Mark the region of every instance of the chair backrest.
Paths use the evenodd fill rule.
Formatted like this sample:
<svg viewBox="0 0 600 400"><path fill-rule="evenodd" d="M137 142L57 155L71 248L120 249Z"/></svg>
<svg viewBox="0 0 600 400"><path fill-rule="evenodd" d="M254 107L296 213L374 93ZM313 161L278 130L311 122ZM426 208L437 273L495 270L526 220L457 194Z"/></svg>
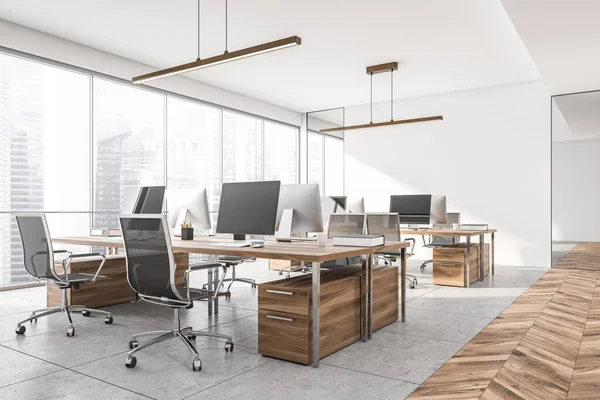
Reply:
<svg viewBox="0 0 600 400"><path fill-rule="evenodd" d="M54 267L54 258L51 240L45 216L43 214L37 215L21 215L15 216L22 244L23 252L24 265L27 271L34 277L62 281L56 274Z"/></svg>
<svg viewBox="0 0 600 400"><path fill-rule="evenodd" d="M177 301L187 301L179 294L175 284L175 274L176 266L173 255L170 235L167 222L166 215L159 215L137 214L135 215L120 215L119 220L123 237L126 259L127 278L130 285L141 297L156 300L167 299Z"/></svg>
<svg viewBox="0 0 600 400"><path fill-rule="evenodd" d="M364 234L365 214L351 213L335 213L330 215L330 218L328 228L328 238L331 239L337 235L360 234Z"/></svg>
<svg viewBox="0 0 600 400"><path fill-rule="evenodd" d="M444 236L432 236L430 244L434 245L445 246L456 244L461 240L459 236L452 237ZM451 228L453 224L460 224L460 220L461 214L459 213L447 213L447 222L444 224L440 224L434 223L432 226L442 228Z"/></svg>
<svg viewBox="0 0 600 400"><path fill-rule="evenodd" d="M401 241L399 218L398 213L369 213L366 217L367 233L372 234L383 235L386 241L396 242L397 241Z"/></svg>

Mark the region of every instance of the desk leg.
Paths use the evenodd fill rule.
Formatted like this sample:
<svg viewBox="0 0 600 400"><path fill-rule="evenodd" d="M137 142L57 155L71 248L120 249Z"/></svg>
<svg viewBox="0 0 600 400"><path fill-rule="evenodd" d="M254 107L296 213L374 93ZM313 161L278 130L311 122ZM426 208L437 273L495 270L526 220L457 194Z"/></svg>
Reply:
<svg viewBox="0 0 600 400"><path fill-rule="evenodd" d="M207 289L210 291L214 290L213 289L213 270L214 269L210 268L207 271ZM208 314L209 316L213 315L213 301L209 300L208 303Z"/></svg>
<svg viewBox="0 0 600 400"><path fill-rule="evenodd" d="M369 266L369 254L362 257L362 273L365 278L363 282L361 279L361 299L362 297L361 306L361 342L367 342L369 335L369 292L369 277L370 273Z"/></svg>
<svg viewBox="0 0 600 400"><path fill-rule="evenodd" d="M495 271L495 234L493 231L491 234L491 274L494 275Z"/></svg>
<svg viewBox="0 0 600 400"><path fill-rule="evenodd" d="M213 287L215 291L220 289L219 288L219 282L220 276L219 272L220 272L219 268L214 268L213 277ZM219 310L219 298L215 297L213 301L214 305L214 314L218 314Z"/></svg>
<svg viewBox="0 0 600 400"><path fill-rule="evenodd" d="M320 353L320 268L321 262L312 262L312 318L313 358L313 367L317 368L319 367Z"/></svg>
<svg viewBox="0 0 600 400"><path fill-rule="evenodd" d="M484 279L484 273L485 251L485 235L480 235L479 240L479 281L483 281Z"/></svg>
<svg viewBox="0 0 600 400"><path fill-rule="evenodd" d="M372 291L373 283L373 254L367 254L367 288L368 298L367 319L368 323L367 328L367 336L368 340L372 340L373 322L373 289Z"/></svg>
<svg viewBox="0 0 600 400"><path fill-rule="evenodd" d="M401 251L401 321L405 323L406 317L406 248L402 248Z"/></svg>
<svg viewBox="0 0 600 400"><path fill-rule="evenodd" d="M470 286L470 270L471 266L470 259L471 239L471 237L467 235L466 240L466 287L469 288Z"/></svg>

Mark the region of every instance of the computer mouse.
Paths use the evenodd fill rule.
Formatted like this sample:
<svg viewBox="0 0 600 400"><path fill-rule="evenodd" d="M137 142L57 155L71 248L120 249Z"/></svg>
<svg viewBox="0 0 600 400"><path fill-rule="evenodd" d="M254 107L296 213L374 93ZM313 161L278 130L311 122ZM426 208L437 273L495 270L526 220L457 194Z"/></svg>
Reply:
<svg viewBox="0 0 600 400"><path fill-rule="evenodd" d="M260 243L254 243L256 244L252 244L251 247L256 248L260 248L264 247L264 244Z"/></svg>

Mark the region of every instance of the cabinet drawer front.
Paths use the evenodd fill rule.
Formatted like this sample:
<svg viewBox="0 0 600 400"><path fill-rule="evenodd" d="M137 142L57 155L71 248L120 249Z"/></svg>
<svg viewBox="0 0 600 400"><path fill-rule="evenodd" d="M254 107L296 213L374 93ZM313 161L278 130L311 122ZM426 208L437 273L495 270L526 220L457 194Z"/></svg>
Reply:
<svg viewBox="0 0 600 400"><path fill-rule="evenodd" d="M433 262L433 283L437 285L443 285L465 287L466 285L466 263L438 262ZM473 261L473 256L470 270L471 274L471 284L477 281L479 276L477 263Z"/></svg>
<svg viewBox="0 0 600 400"><path fill-rule="evenodd" d="M310 350L310 326L309 317L307 316L260 309L258 317L258 352L264 355L306 364L311 363Z"/></svg>
<svg viewBox="0 0 600 400"><path fill-rule="evenodd" d="M433 253L434 262L440 261L460 263L464 263L466 254L466 248L457 248L450 247L446 248L434 248Z"/></svg>
<svg viewBox="0 0 600 400"><path fill-rule="evenodd" d="M285 287L274 285L264 285L259 285L258 301L258 305L260 309L276 311L295 314L305 315L309 315L309 292L307 289L303 289L291 287Z"/></svg>

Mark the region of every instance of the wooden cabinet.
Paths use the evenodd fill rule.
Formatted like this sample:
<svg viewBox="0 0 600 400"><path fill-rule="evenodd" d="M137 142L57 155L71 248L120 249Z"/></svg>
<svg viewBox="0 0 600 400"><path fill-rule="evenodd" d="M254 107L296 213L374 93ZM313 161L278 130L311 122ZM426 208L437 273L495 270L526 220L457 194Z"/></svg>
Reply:
<svg viewBox="0 0 600 400"><path fill-rule="evenodd" d="M312 325L311 321L312 311L312 276L307 275L298 277L271 282L259 285L258 302L259 307L258 322L258 352L264 355L305 364L312 364ZM320 359L360 339L360 311L361 301L359 276L353 275L323 274L321 278L320 317Z"/></svg>
<svg viewBox="0 0 600 400"><path fill-rule="evenodd" d="M465 287L467 282L466 259L466 244L459 244L457 245L433 249L433 284L440 285ZM479 278L478 257L478 244L471 244L470 249L470 283L476 282Z"/></svg>
<svg viewBox="0 0 600 400"><path fill-rule="evenodd" d="M373 331L380 329L398 320L399 306L399 285L398 266L393 266L375 265L373 268ZM364 275L361 267L355 266L349 266L347 267L342 267L331 270L329 273L343 274L351 274L360 276L362 281Z"/></svg>
<svg viewBox="0 0 600 400"><path fill-rule="evenodd" d="M98 279L94 284L81 284L79 290L67 289L67 305L83 305L94 308L133 301L137 299L137 294L128 284L126 272L126 261L124 255L111 255L106 257L106 261L100 274L111 279ZM71 263L70 268L71 273L95 274L100 264L100 257L74 259ZM176 271L176 281L178 285L183 285L183 275L189 264L189 253L175 253L175 261L178 267ZM47 307L61 306L63 290L48 284L47 289ZM57 272L62 274L62 265L57 265Z"/></svg>

